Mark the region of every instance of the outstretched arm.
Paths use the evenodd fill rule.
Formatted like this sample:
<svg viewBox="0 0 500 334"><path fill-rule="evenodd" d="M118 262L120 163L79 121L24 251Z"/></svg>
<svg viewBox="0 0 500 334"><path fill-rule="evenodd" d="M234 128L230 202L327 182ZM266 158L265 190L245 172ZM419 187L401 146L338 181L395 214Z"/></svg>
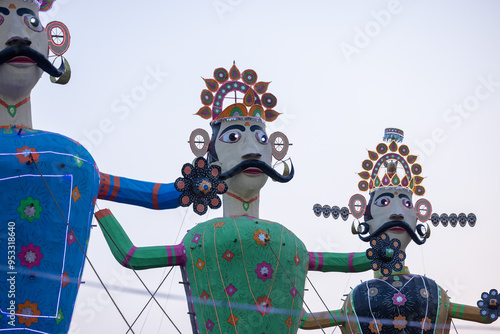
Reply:
<svg viewBox="0 0 500 334"><path fill-rule="evenodd" d="M137 270L178 265L184 265L186 257L184 247L182 244L174 246L162 246L140 247L134 246L124 230L108 208L94 213L97 219L112 253L116 260L122 265L128 268L132 268Z"/></svg>
<svg viewBox="0 0 500 334"><path fill-rule="evenodd" d="M104 173L100 173L100 181L98 197L100 199L135 205L157 210L170 209L175 208L179 206L179 196L182 194L176 190L173 183L165 184L142 181L125 178Z"/></svg>
<svg viewBox="0 0 500 334"><path fill-rule="evenodd" d="M460 319L468 321L472 321L480 323L488 324L494 322L488 317L482 317L480 314L480 308L477 307L454 303L450 303L450 306L448 312L449 317L452 318Z"/></svg>
<svg viewBox="0 0 500 334"><path fill-rule="evenodd" d="M319 252L309 252L309 270L313 271L332 272L363 272L371 269L370 261L366 256L366 252L352 253L341 253Z"/></svg>
<svg viewBox="0 0 500 334"><path fill-rule="evenodd" d="M305 313L301 320L300 329L316 329L337 326L341 325L344 320L343 310L337 310L335 311L309 313Z"/></svg>

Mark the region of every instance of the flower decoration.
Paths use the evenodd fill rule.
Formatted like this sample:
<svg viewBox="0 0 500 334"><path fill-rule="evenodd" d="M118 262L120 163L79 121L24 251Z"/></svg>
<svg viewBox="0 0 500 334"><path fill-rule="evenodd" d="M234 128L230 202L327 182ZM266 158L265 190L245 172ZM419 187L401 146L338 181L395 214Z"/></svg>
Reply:
<svg viewBox="0 0 500 334"><path fill-rule="evenodd" d="M227 249L223 255L222 256L223 258L229 262L231 262L233 258L236 255Z"/></svg>
<svg viewBox="0 0 500 334"><path fill-rule="evenodd" d="M399 292L395 294L394 295L392 298L394 306L395 305L399 306L403 306L406 302L407 301L405 295L400 292Z"/></svg>
<svg viewBox="0 0 500 334"><path fill-rule="evenodd" d="M271 303L272 301L271 299L266 296L262 296L264 297L258 297L257 301L255 304L257 308L258 313L259 312L264 316L265 314L270 312L269 309L273 307Z"/></svg>
<svg viewBox="0 0 500 334"><path fill-rule="evenodd" d="M21 316L20 315L18 320L20 324L24 324L28 327L29 327L34 323L38 323L38 317L35 316L41 315L41 311L37 309L38 305L37 303L31 303L30 300L27 300L23 303L18 304L18 309L16 312L16 314L28 315L30 317L25 317Z"/></svg>
<svg viewBox="0 0 500 334"><path fill-rule="evenodd" d="M234 284L229 284L231 285L227 286L225 290L227 294L231 297L239 290L237 288L232 285Z"/></svg>
<svg viewBox="0 0 500 334"><path fill-rule="evenodd" d="M73 189L72 193L72 197L74 202L76 203L81 197L81 195L79 191L78 186L77 186Z"/></svg>
<svg viewBox="0 0 500 334"><path fill-rule="evenodd" d="M22 148L18 148L15 150L19 153L15 155L19 160L20 165L26 163L30 164L32 160L36 162L38 162L40 155L39 153L35 153L36 149L35 148L31 148L27 146L23 146Z"/></svg>
<svg viewBox="0 0 500 334"><path fill-rule="evenodd" d="M64 288L70 283L70 279L67 271L66 270L62 276L62 279L61 280L63 288Z"/></svg>
<svg viewBox="0 0 500 334"><path fill-rule="evenodd" d="M213 330L215 324L209 319L208 319L206 324L206 328L211 331Z"/></svg>
<svg viewBox="0 0 500 334"><path fill-rule="evenodd" d="M210 295L204 290L202 294L201 295L202 300L206 303L210 296Z"/></svg>
<svg viewBox="0 0 500 334"><path fill-rule="evenodd" d="M26 219L27 221L31 223L32 222L36 219L40 219L40 213L43 209L40 205L40 203L38 199L34 199L30 196L26 199L21 199L21 201L20 205L17 209L17 210L20 214L20 218L22 219Z"/></svg>
<svg viewBox="0 0 500 334"><path fill-rule="evenodd" d="M408 322L406 321L406 317L400 315L396 317L395 316L393 323L395 328L401 330L405 328Z"/></svg>
<svg viewBox="0 0 500 334"><path fill-rule="evenodd" d="M289 316L285 322L288 328L289 330L290 328L293 324L293 322L291 316Z"/></svg>
<svg viewBox="0 0 500 334"><path fill-rule="evenodd" d="M257 264L257 269L255 270L258 279L262 279L264 281L271 278L274 271L271 267L271 264L265 262L265 261L261 262L263 263Z"/></svg>
<svg viewBox="0 0 500 334"><path fill-rule="evenodd" d="M270 240L270 236L266 231L262 231L261 229L256 230L258 231L254 231L254 235L253 239L255 240L257 244L262 246L266 246L268 241Z"/></svg>
<svg viewBox="0 0 500 334"><path fill-rule="evenodd" d="M294 297L297 295L298 291L294 286L290 291L290 294Z"/></svg>
<svg viewBox="0 0 500 334"><path fill-rule="evenodd" d="M238 316L237 318L232 312L230 316L227 320L227 322L233 326L236 326L236 324L239 320Z"/></svg>
<svg viewBox="0 0 500 334"><path fill-rule="evenodd" d="M404 251L400 250L401 242L397 239L390 240L389 236L384 233L379 236L371 239L370 244L371 247L366 252L368 259L372 260L371 266L374 271L380 271L383 276L387 276L391 275L393 271L399 272L404 268L402 263L405 259L406 255Z"/></svg>
<svg viewBox="0 0 500 334"><path fill-rule="evenodd" d="M58 313L56 315L56 324L59 325L64 319L65 318L62 311L62 308L59 308Z"/></svg>
<svg viewBox="0 0 500 334"><path fill-rule="evenodd" d="M432 325L431 319L427 317L423 319L422 320L420 323L421 327L424 331L427 331L431 329Z"/></svg>
<svg viewBox="0 0 500 334"><path fill-rule="evenodd" d="M381 324L380 320L372 320L371 322L370 320L369 328L372 333L380 333L382 329L382 322Z"/></svg>
<svg viewBox="0 0 500 334"><path fill-rule="evenodd" d="M225 182L219 179L222 169L218 166L209 165L207 161L203 157L199 157L194 161L193 165L188 163L182 167L182 173L183 177L176 180L174 185L177 191L182 192L179 198L180 206L187 207L193 203L193 211L199 215L206 214L208 207L215 209L220 207L222 203L218 195L225 193L228 188Z"/></svg>
<svg viewBox="0 0 500 334"><path fill-rule="evenodd" d="M485 292L482 293L481 298L477 303L478 307L481 308L480 313L481 316L486 317L493 321L497 320L500 315L500 300L497 289L491 289L489 293Z"/></svg>
<svg viewBox="0 0 500 334"><path fill-rule="evenodd" d="M40 250L40 246L34 246L32 242L27 246L21 246L21 252L17 254L18 257L21 261L21 266L25 266L29 269L31 269L35 266L40 266L40 260L44 257Z"/></svg>

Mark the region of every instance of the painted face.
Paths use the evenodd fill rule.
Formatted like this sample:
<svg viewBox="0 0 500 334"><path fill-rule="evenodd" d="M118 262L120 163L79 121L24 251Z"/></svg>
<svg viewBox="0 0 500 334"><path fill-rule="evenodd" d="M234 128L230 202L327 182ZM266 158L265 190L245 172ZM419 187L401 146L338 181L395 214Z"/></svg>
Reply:
<svg viewBox="0 0 500 334"><path fill-rule="evenodd" d="M268 141L264 123L252 120L235 120L233 121L223 121L215 140L215 147L218 157L218 162L222 169L222 173L226 172L246 160L260 160L271 166L272 159L271 146ZM228 185L229 191L243 194L249 191L258 191L263 187L267 180L268 176L263 173L260 169L254 167L250 167L237 175L226 180Z"/></svg>
<svg viewBox="0 0 500 334"><path fill-rule="evenodd" d="M389 222L400 222L409 226L412 231L415 231L417 221L415 209L412 200L412 193L409 189L388 187L389 188L381 188L376 190L373 195L370 209L373 219L365 221L370 227L369 231L371 235L376 232L385 224ZM396 238L401 241L403 250L410 243L411 237L405 229L401 227L393 227L385 231L391 239Z"/></svg>
<svg viewBox="0 0 500 334"><path fill-rule="evenodd" d="M35 3L18 0L0 0L0 52L13 45L26 45L44 55L48 55L48 42L43 25L39 20L38 11L38 7ZM34 61L26 57L15 57L0 66L0 94L14 98L24 97L28 95L32 88L35 86L43 72Z"/></svg>

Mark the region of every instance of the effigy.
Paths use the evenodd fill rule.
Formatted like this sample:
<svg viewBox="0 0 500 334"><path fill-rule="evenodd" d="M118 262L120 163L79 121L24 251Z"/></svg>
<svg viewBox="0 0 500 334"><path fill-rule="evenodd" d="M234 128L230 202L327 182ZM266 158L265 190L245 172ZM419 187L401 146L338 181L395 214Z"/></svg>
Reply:
<svg viewBox="0 0 500 334"><path fill-rule="evenodd" d="M445 290L429 277L412 273L404 264L406 257L406 247L412 241L419 245L423 245L430 236L430 227L426 222L431 220L433 225L448 224L464 226L476 224L476 216L472 214L442 214L432 213L432 207L429 201L423 198L414 203L412 197L425 195L425 189L422 185L422 167L417 162L417 156L412 155L407 145L402 144L404 131L394 128L385 129L384 142L377 145L375 151L368 151L368 158L362 162L363 171L357 174L362 178L357 187L362 191L370 191L368 204L362 195L358 194L351 197L349 208L343 207L344 216L350 214L357 219L364 218L364 222L357 225L353 222L352 232L371 245L365 254L370 259L375 278L358 284L348 295L341 309L304 315L300 328L310 329L339 326L343 333L448 333L453 318L482 323L491 323L497 319L500 311L498 304L498 291L494 289L483 293L477 307L451 302ZM316 204L313 208L316 215L333 216L338 218L340 209L336 207L327 207Z"/></svg>
<svg viewBox="0 0 500 334"><path fill-rule="evenodd" d="M293 164L285 166L283 174L276 171L271 165L273 157L284 164L288 149L288 138L282 133L266 134L266 123L274 121L280 114L273 109L277 103L276 97L268 91L269 82L258 81L256 72L251 70L240 71L234 64L229 70L217 68L212 79L204 79L206 87L201 94L202 106L197 114L207 120L211 120L212 136L202 129L193 130L190 141L192 150L197 157L193 164L186 164L182 169L183 176L174 183L181 193L179 200L181 206L193 205L193 210L200 215L209 209L221 207L219 195L223 196L223 216L193 226L179 245L136 247L111 212L106 209L95 213L108 244L117 261L122 265L135 270L169 266L181 266L193 333L290 333L296 333L302 316L304 285L308 270L349 272L364 271L371 267L364 253L330 253L308 252L301 240L283 224L259 218L260 191L269 177L278 182L289 182L294 176ZM208 153L208 161L202 157Z"/></svg>

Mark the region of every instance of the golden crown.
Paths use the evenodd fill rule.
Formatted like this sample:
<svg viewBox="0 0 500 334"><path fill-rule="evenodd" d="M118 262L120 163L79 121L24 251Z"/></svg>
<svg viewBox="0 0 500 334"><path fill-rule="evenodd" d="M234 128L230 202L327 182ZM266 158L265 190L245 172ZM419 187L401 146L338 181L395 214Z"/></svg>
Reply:
<svg viewBox="0 0 500 334"><path fill-rule="evenodd" d="M204 106L196 114L205 119L212 119L212 123L220 121L224 119L231 118L251 117L270 122L274 121L280 114L272 109L277 105L277 98L272 94L267 92L270 82L257 82L257 73L253 70L247 69L242 74L234 64L229 71L223 68L218 68L214 70L214 79L204 79L207 88L201 92L201 101ZM234 103L224 108L224 99L234 99ZM228 93L234 93L234 98L229 96ZM244 97L237 97L239 92Z"/></svg>
<svg viewBox="0 0 500 334"><path fill-rule="evenodd" d="M368 151L368 155L369 159L363 160L362 165L363 171L358 174L363 180L358 183L358 188L362 191L373 191L377 188L384 187L402 187L410 190L416 195L421 196L425 194L425 189L421 184L424 178L420 176L422 169L421 165L416 162L417 156L410 154L410 150L407 145L397 145L403 141L404 133L402 130L394 128L386 128L383 140L389 144L379 143L376 147L376 151ZM398 163L403 171L402 175L398 175Z"/></svg>

